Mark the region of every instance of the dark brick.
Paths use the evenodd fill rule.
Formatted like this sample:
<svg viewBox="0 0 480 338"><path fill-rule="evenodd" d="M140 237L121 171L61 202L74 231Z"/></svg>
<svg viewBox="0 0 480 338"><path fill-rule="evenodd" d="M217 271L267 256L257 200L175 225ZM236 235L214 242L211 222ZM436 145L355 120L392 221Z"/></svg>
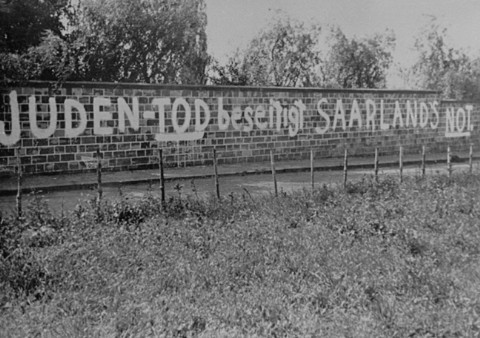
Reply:
<svg viewBox="0 0 480 338"><path fill-rule="evenodd" d="M60 160L60 155L51 155L47 156L47 161L50 163L55 162L59 162Z"/></svg>
<svg viewBox="0 0 480 338"><path fill-rule="evenodd" d="M81 143L84 144L89 144L96 143L96 138L92 136L93 137L81 137Z"/></svg>
<svg viewBox="0 0 480 338"><path fill-rule="evenodd" d="M116 165L120 165L121 166L126 165L130 165L131 163L131 159L127 158L117 158L116 161Z"/></svg>
<svg viewBox="0 0 480 338"><path fill-rule="evenodd" d="M78 151L78 146L74 145L72 146L65 146L64 152L69 153L77 153Z"/></svg>
<svg viewBox="0 0 480 338"><path fill-rule="evenodd" d="M149 158L145 157L134 157L136 158L132 158L131 161L132 164L144 164L149 163Z"/></svg>
<svg viewBox="0 0 480 338"><path fill-rule="evenodd" d="M0 157L15 156L15 150L13 149L0 149Z"/></svg>
<svg viewBox="0 0 480 338"><path fill-rule="evenodd" d="M40 154L53 154L54 152L54 148L52 147L43 147L41 148L40 149Z"/></svg>
<svg viewBox="0 0 480 338"><path fill-rule="evenodd" d="M75 160L75 156L72 154L62 154L61 157L61 161L64 162L69 161L73 161Z"/></svg>
<svg viewBox="0 0 480 338"><path fill-rule="evenodd" d="M32 163L43 163L47 162L47 156L32 156Z"/></svg>
<svg viewBox="0 0 480 338"><path fill-rule="evenodd" d="M69 163L65 163L59 162L61 163L55 163L55 171L63 172L67 172L69 168Z"/></svg>
<svg viewBox="0 0 480 338"><path fill-rule="evenodd" d="M34 165L25 165L24 167L23 165L23 170L26 174L27 173L31 174L36 172L36 166Z"/></svg>
<svg viewBox="0 0 480 338"><path fill-rule="evenodd" d="M29 156L21 156L20 160L21 164L31 164L32 162L32 158Z"/></svg>

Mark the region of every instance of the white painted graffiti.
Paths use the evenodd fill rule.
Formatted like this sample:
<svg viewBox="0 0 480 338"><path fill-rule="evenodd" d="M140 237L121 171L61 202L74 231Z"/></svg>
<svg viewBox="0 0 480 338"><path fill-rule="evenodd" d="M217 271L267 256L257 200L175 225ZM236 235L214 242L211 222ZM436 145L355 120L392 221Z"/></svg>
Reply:
<svg viewBox="0 0 480 338"><path fill-rule="evenodd" d="M93 100L93 135L109 135L127 132L126 121L136 133L140 130L140 112L144 120L155 120L158 112L158 132L155 136L156 141L185 141L202 139L215 117L217 124L216 130L225 131L231 129L248 133L254 130L275 130L279 132L285 129L290 137L294 137L305 128L305 116L314 117L313 131L319 135L355 127L366 130L387 130L391 128L425 128L438 129L441 119L438 101L428 102L406 100L402 106L398 99L387 109L384 99L375 101L371 99L359 100L353 99L347 110L343 99L334 99L320 98L313 110L308 112L306 105L299 99L290 104L283 104L279 100L270 99L268 104L260 104L253 106L230 105L232 111L227 111L223 97L216 98L216 116L212 117L211 107L202 99L193 99L193 105L184 98L152 98L151 103L152 110L140 111L139 97L131 97L131 107L125 98L119 96L116 101L118 120L115 128L107 123L113 119L114 106L110 98L96 96ZM460 108L445 107L445 137L468 137L473 129L472 120L473 105L466 105ZM69 98L64 101L65 137L74 138L83 134L87 127L87 112L84 105L77 100ZM28 102L28 112L29 126L32 136L41 139L52 137L57 129L58 121L57 103L55 97L50 97L48 101L49 111L49 126L43 129L38 126L35 96L30 96ZM5 121L0 121L0 143L7 146L16 144L20 140L21 134L20 112L16 90L9 94L11 113L10 126L8 134ZM387 118L393 109L393 118Z"/></svg>

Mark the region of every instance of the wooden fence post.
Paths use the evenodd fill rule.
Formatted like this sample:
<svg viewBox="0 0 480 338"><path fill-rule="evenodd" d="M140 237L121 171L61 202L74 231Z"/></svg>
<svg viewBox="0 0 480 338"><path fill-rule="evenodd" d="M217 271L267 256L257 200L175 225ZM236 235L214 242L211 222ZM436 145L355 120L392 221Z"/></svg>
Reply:
<svg viewBox="0 0 480 338"><path fill-rule="evenodd" d="M426 172L426 149L424 145L422 147L422 158L421 167L422 179L425 178Z"/></svg>
<svg viewBox="0 0 480 338"><path fill-rule="evenodd" d="M310 162L311 178L311 182L312 192L314 189L314 152L312 148L310 151Z"/></svg>
<svg viewBox="0 0 480 338"><path fill-rule="evenodd" d="M22 169L20 151L20 147L18 147L16 152L17 164L17 192L16 199L17 217L18 219L22 217L22 181L23 173Z"/></svg>
<svg viewBox="0 0 480 338"><path fill-rule="evenodd" d="M276 175L275 167L274 154L272 149L270 150L271 166L272 173L274 185L274 191L276 198L278 195L278 191Z"/></svg>
<svg viewBox="0 0 480 338"><path fill-rule="evenodd" d="M97 206L99 206L102 198L103 193L102 186L102 170L101 155L100 148L97 148L96 156L97 156L97 202Z"/></svg>
<svg viewBox="0 0 480 338"><path fill-rule="evenodd" d="M469 173L472 174L473 172L473 145L471 142L469 149Z"/></svg>
<svg viewBox="0 0 480 338"><path fill-rule="evenodd" d="M375 150L374 168L374 172L375 182L378 182L378 178L379 164L379 160L378 147L376 147Z"/></svg>
<svg viewBox="0 0 480 338"><path fill-rule="evenodd" d="M217 158L216 147L214 147L213 150L214 177L216 194L217 200L219 201L221 200L219 184L218 171L217 162Z"/></svg>
<svg viewBox="0 0 480 338"><path fill-rule="evenodd" d="M447 162L448 178L450 179L452 175L452 171L451 154L451 150L450 146L447 146Z"/></svg>
<svg viewBox="0 0 480 338"><path fill-rule="evenodd" d="M347 148L345 148L344 155L344 170L343 185L345 189L347 185L348 165L348 152Z"/></svg>
<svg viewBox="0 0 480 338"><path fill-rule="evenodd" d="M399 178L401 184L403 181L403 148L401 145L399 148L399 172L400 176Z"/></svg>
<svg viewBox="0 0 480 338"><path fill-rule="evenodd" d="M165 183L164 172L163 153L163 149L159 147L158 151L159 161L160 179L160 183L161 201L162 207L165 207Z"/></svg>

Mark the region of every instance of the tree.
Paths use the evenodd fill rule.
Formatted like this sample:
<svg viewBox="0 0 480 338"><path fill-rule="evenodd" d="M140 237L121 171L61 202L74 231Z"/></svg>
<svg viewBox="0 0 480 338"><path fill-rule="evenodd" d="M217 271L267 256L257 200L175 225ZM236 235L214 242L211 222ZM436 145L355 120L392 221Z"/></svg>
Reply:
<svg viewBox="0 0 480 338"><path fill-rule="evenodd" d="M294 86L298 87L311 86L318 82L318 69L321 65L320 58L320 52L317 48L317 39L322 29L315 24L307 28L302 24L286 18L276 20L269 28L262 31L253 39L244 51L238 50L229 60L225 66L214 67L217 75L213 79L213 83L224 84L274 86Z"/></svg>
<svg viewBox="0 0 480 338"><path fill-rule="evenodd" d="M204 0L83 0L79 1L61 0L32 0L31 8L25 11L25 15L11 18L12 25L4 25L4 32L9 27L17 27L17 37L5 39L5 48L0 51L0 81L7 83L33 79L57 81L73 80L125 82L172 83L204 83L206 78L206 67L209 61L209 57L206 51L206 20ZM50 17L58 19L62 13L62 25L37 25L38 36L32 37L27 45L23 44L21 36L28 36L30 27L22 31L21 22L32 19L29 13L39 4L44 5L45 17ZM13 3L29 4L28 0L1 0L0 12L6 16L17 10ZM5 38L11 36L4 33Z"/></svg>
<svg viewBox="0 0 480 338"><path fill-rule="evenodd" d="M85 79L104 81L163 83L203 83L205 76L205 68L208 62L208 56L206 52L206 18L203 0L184 1L180 0L85 0L79 11L78 26L74 34L76 40L81 40L85 47L86 61L88 65Z"/></svg>
<svg viewBox="0 0 480 338"><path fill-rule="evenodd" d="M384 88L386 85L386 73L392 62L392 52L395 45L395 38L392 32L388 32L385 34L375 34L373 37L361 39L348 39L340 29L337 28L333 30L331 38L332 44L327 61L328 80L332 86L344 88Z"/></svg>
<svg viewBox="0 0 480 338"><path fill-rule="evenodd" d="M0 0L0 52L5 53L23 53L33 46L37 46L41 43L43 35L47 30L54 32L55 35L60 35L63 28L62 20L68 12L68 6L69 0Z"/></svg>
<svg viewBox="0 0 480 338"><path fill-rule="evenodd" d="M385 86L386 72L392 61L392 53L395 39L392 33L378 34L370 38L360 39L348 39L338 27L326 35L319 25L313 25L309 27L289 19L282 18L276 20L269 28L260 32L243 51L238 50L230 58L225 66L214 65L212 82L218 84L300 87L313 86L349 88L376 88Z"/></svg>
<svg viewBox="0 0 480 338"><path fill-rule="evenodd" d="M412 68L413 80L412 85L418 88L441 91L446 98L455 99L480 99L480 59L471 59L463 50L450 47L447 42L447 29L439 24L435 18L433 18L416 39L415 47L418 52L418 58Z"/></svg>

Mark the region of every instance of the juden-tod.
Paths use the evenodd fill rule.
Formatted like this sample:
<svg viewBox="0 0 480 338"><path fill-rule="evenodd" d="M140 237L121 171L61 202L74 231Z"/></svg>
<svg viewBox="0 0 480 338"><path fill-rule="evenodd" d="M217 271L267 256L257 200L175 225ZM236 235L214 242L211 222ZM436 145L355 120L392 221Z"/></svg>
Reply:
<svg viewBox="0 0 480 338"><path fill-rule="evenodd" d="M224 107L223 97L218 97L217 102L217 120L218 130L227 130L231 127L236 130L248 133L255 129L262 130L270 129L279 131L287 127L290 138L296 136L305 126L305 113L318 114L319 119L313 127L314 133L323 134L333 131L346 130L352 127L368 130L387 130L391 128L430 128L435 130L439 127L441 118L437 101L428 102L407 100L402 108L398 99L387 108L383 99L375 101L371 99L353 99L347 110L343 99L334 99L320 98L316 104L313 112L308 112L303 100L296 100L288 106L277 100L271 99L268 105L260 104L256 106L233 106L231 111L227 111ZM140 111L139 97L131 97L131 107L123 97L118 97L116 105L118 116L116 127L108 126L106 122L113 120L111 99L106 97L94 97L93 102L93 135L111 135L115 133L127 133L126 120L135 132L139 131L141 114L144 120L155 119L158 112L158 132L155 136L156 141L189 141L203 138L205 131L212 121L212 113L208 104L203 99L196 99L189 103L185 98L152 98L151 103L152 110ZM467 105L459 108L445 107L446 128L445 137L456 137L469 136L473 129L472 120L473 105ZM84 105L75 99L67 98L64 102L64 112L65 120L64 135L68 138L76 138L86 131L88 118ZM41 139L52 137L57 129L57 105L55 97L49 97L49 127L43 128L38 126L35 96L29 96L29 128L34 137ZM11 127L8 133L4 121L0 121L0 144L7 146L15 145L21 138L20 112L16 90L9 93L11 113ZM387 120L386 116L390 116L393 108L393 118Z"/></svg>

